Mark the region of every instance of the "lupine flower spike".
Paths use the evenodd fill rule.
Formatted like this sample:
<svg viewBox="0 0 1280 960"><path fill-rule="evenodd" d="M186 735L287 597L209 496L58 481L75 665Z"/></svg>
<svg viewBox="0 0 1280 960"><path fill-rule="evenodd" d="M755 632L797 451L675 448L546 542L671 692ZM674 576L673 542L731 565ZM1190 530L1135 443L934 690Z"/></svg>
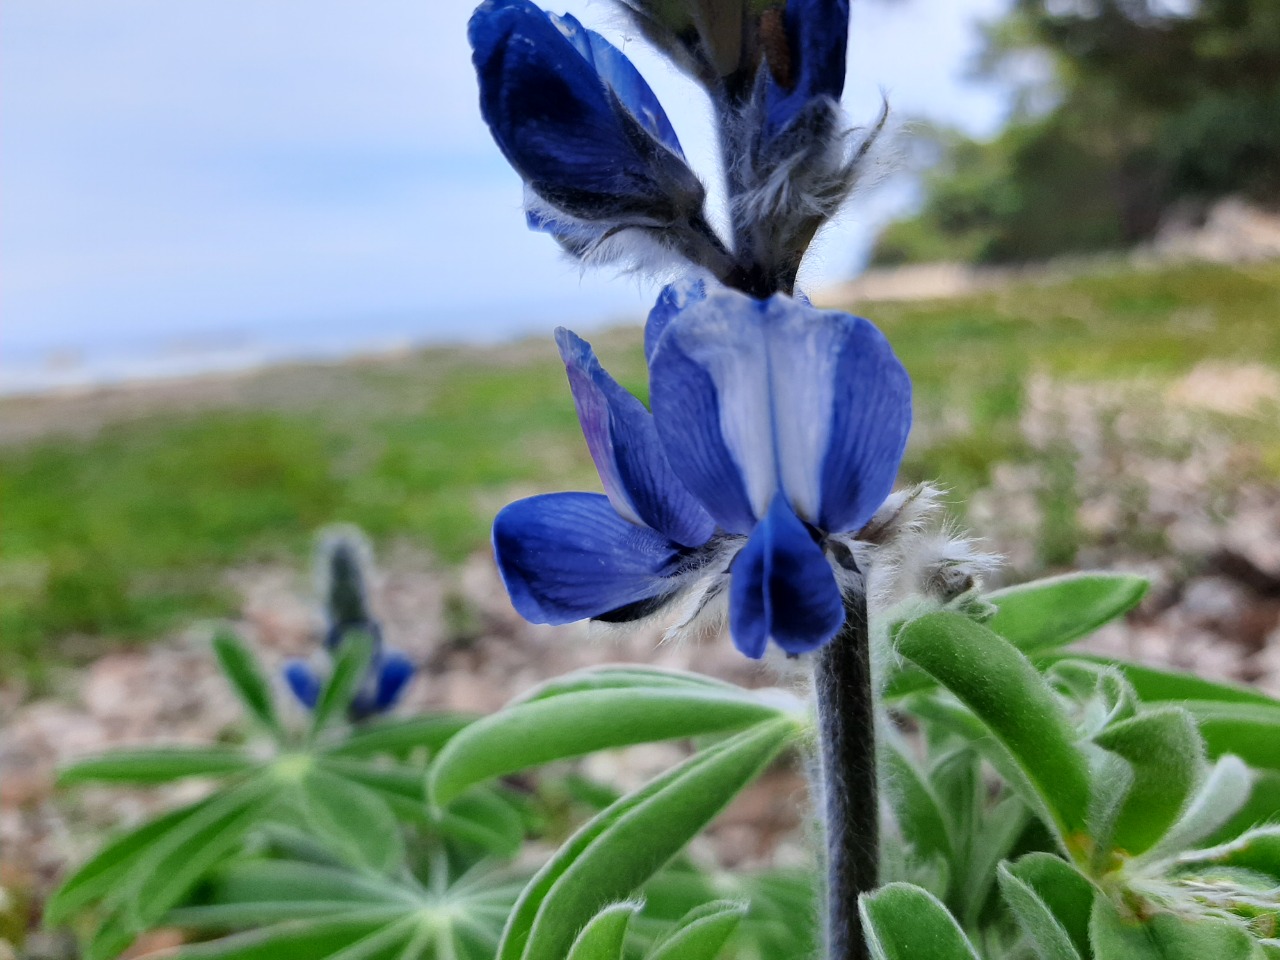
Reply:
<svg viewBox="0 0 1280 960"><path fill-rule="evenodd" d="M332 657L350 637L359 634L367 636L373 648L368 671L349 708L350 719L356 722L389 710L397 704L416 668L406 656L383 646L381 625L373 615L368 596L372 567L372 554L363 536L354 528L335 528L322 537L317 554L317 580L324 607L325 621L323 647ZM314 708L322 687L321 676L309 662L291 659L284 667L284 679L299 702L309 709Z"/></svg>

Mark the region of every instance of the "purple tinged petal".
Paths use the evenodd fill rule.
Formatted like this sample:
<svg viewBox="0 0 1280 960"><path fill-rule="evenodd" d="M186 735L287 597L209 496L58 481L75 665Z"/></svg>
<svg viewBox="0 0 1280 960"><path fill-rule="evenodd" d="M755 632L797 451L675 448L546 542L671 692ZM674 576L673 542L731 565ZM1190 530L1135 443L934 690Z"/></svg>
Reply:
<svg viewBox="0 0 1280 960"><path fill-rule="evenodd" d="M673 319L691 303L706 299L706 282L701 279L680 281L668 285L662 290L648 316L644 332L644 341L646 361L651 361L662 334Z"/></svg>
<svg viewBox="0 0 1280 960"><path fill-rule="evenodd" d="M493 542L499 570L515 609L530 622L560 625L588 618L625 619L622 612L636 604L646 608L675 591L676 584L670 579L679 572L683 555L680 547L653 531L620 518L605 495L582 493L556 493L516 501L500 511L494 521Z"/></svg>
<svg viewBox="0 0 1280 960"><path fill-rule="evenodd" d="M557 328L556 339L565 365L582 429L609 500L620 515L634 523L645 525L683 546L694 547L705 543L714 532L715 522L678 479L668 463L651 414L638 399L621 387L601 366L588 343L564 328Z"/></svg>
<svg viewBox="0 0 1280 960"><path fill-rule="evenodd" d="M283 669L283 676L289 688L297 700L306 708L313 709L317 702L321 687L320 681L308 664L298 660L291 660L286 662Z"/></svg>
<svg viewBox="0 0 1280 960"><path fill-rule="evenodd" d="M771 640L789 654L807 653L828 643L839 631L845 616L840 591L828 560L806 526L795 515L783 496L779 494L732 564L730 588L730 632L735 645L748 657L760 659Z"/></svg>

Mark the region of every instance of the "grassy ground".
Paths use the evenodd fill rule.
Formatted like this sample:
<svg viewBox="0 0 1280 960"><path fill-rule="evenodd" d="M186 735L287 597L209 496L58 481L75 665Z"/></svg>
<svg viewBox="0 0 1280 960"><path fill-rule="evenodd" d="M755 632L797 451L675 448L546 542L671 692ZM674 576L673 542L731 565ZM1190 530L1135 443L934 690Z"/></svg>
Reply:
<svg viewBox="0 0 1280 960"><path fill-rule="evenodd" d="M394 361L278 371L244 380L233 397L177 409L168 404L146 406L88 429L84 425L0 446L0 500L4 513L0 553L0 673L34 672L39 664L86 656L109 642L143 640L187 619L232 611L220 574L231 565L276 559L299 563L317 526L336 521L357 522L379 541L404 536L451 562L484 545L493 511L512 497L541 489L597 487L552 344L542 339L489 351L432 350ZM1033 458L1017 425L1028 377L1037 372L1077 379L1171 379L1206 359L1280 365L1280 263L1249 267L1194 266L1146 272L1119 269L1054 282L1020 285L962 300L857 305L885 329L915 380L918 425L905 469L908 479L941 478L961 497L985 484L993 463ZM597 338L606 367L643 396L644 370L637 335L629 329ZM29 416L38 403L0 402L0 419ZM1280 472L1280 437L1260 436L1266 459Z"/></svg>

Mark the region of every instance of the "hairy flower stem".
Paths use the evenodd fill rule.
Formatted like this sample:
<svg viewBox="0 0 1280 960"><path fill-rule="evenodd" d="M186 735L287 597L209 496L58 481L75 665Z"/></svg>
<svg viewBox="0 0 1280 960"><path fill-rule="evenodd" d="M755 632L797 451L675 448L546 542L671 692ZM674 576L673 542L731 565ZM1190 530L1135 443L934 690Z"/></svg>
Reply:
<svg viewBox="0 0 1280 960"><path fill-rule="evenodd" d="M874 714L868 621L865 593L859 591L857 596L845 598L846 620L839 634L817 654L813 673L818 726L818 774L815 792L824 823L826 851L826 960L869 960L857 904L859 894L872 890L877 884L879 849Z"/></svg>

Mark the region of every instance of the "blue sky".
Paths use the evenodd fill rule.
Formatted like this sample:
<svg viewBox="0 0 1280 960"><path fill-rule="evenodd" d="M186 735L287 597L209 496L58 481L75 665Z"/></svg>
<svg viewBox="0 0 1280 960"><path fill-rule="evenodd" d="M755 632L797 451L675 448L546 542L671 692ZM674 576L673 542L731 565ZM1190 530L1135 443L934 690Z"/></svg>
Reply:
<svg viewBox="0 0 1280 960"><path fill-rule="evenodd" d="M485 339L544 330L561 321L588 327L642 311L650 290L605 274L580 275L547 238L524 231L518 187L479 119L464 32L472 3L445 0L8 0L0 6L0 315L0 387L156 366L240 361L251 356L331 352L408 340ZM1005 0L855 0L847 102L854 116L873 116L883 86L899 115L926 115L981 133L997 128L1005 105L1001 92L962 79L975 47L974 21L999 14ZM706 108L698 92L634 40L625 45L665 102L692 160L713 183L714 149L705 135ZM900 189L865 196L822 241L808 275L811 285L851 273L873 225L904 197ZM567 7L621 42L621 22L607 2L580 0Z"/></svg>

